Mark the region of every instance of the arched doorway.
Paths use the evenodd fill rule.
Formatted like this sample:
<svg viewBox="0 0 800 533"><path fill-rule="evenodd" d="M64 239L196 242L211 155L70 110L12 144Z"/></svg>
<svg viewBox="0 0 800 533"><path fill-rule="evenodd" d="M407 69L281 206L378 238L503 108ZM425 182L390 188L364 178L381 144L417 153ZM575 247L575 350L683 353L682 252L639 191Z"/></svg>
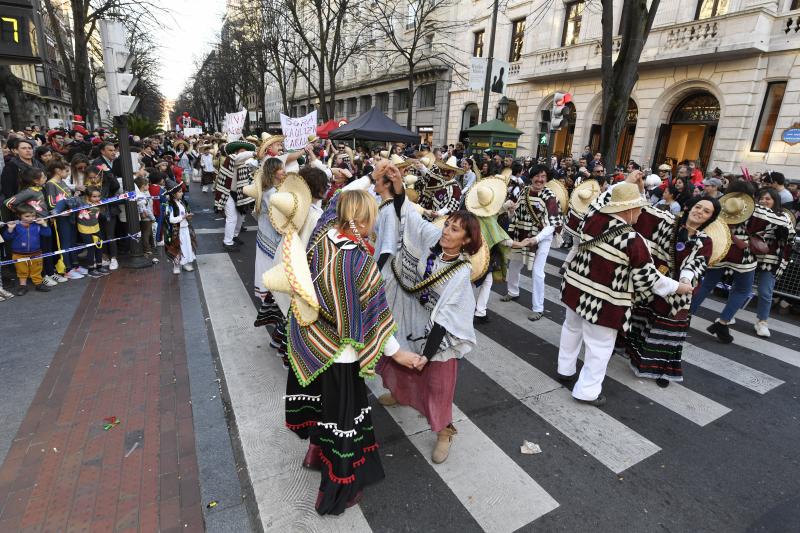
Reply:
<svg viewBox="0 0 800 533"><path fill-rule="evenodd" d="M617 147L616 165L624 165L629 161L638 118L638 107L633 99L629 99L626 121L620 134ZM590 132L589 144L592 153L596 153L600 149L601 124L592 124ZM595 119L599 121L600 116L599 111Z"/></svg>
<svg viewBox="0 0 800 533"><path fill-rule="evenodd" d="M567 124L559 130L553 134L552 147L552 154L560 158L572 154L572 146L577 116L576 109L573 103L570 102L565 105L569 110L567 117Z"/></svg>
<svg viewBox="0 0 800 533"><path fill-rule="evenodd" d="M665 162L673 167L687 160L698 160L700 169L704 171L708 168L721 110L718 99L706 90L693 93L681 100L671 113L669 123L660 125L653 161L654 167Z"/></svg>
<svg viewBox="0 0 800 533"><path fill-rule="evenodd" d="M463 142L468 135L465 130L478 124L479 120L479 111L476 103L468 103L462 111L462 122L459 137L459 141Z"/></svg>

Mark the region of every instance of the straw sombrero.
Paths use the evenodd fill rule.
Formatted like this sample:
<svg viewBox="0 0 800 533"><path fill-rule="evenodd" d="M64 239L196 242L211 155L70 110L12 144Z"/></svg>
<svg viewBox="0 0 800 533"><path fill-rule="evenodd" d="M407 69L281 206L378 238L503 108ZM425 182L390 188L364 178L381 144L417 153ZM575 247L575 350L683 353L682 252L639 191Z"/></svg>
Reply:
<svg viewBox="0 0 800 533"><path fill-rule="evenodd" d="M512 171L510 167L506 167L501 170L500 175L502 176L508 181L512 175Z"/></svg>
<svg viewBox="0 0 800 533"><path fill-rule="evenodd" d="M592 179L582 181L578 186L576 186L570 198L570 206L576 213L584 214L587 212L590 205L599 195L601 191L601 187L597 181Z"/></svg>
<svg viewBox="0 0 800 533"><path fill-rule="evenodd" d="M379 152L380 156L384 159L388 159L389 157L389 151L387 150L383 150Z"/></svg>
<svg viewBox="0 0 800 533"><path fill-rule="evenodd" d="M558 180L550 180L545 185L545 187L552 191L558 200L560 209L562 213L567 213L569 206L569 195L566 188L562 182Z"/></svg>
<svg viewBox="0 0 800 533"><path fill-rule="evenodd" d="M262 282L265 288L274 292L286 293L291 295L291 308L296 319L301 326L308 326L317 320L319 311L319 305L310 270L302 241L295 231L291 231L284 236L281 246L282 260L262 275Z"/></svg>
<svg viewBox="0 0 800 533"><path fill-rule="evenodd" d="M450 156L447 161L441 160L437 160L434 165L441 171L450 171L460 175L465 171L458 166L457 158L454 156Z"/></svg>
<svg viewBox="0 0 800 533"><path fill-rule="evenodd" d="M716 264L726 256L732 243L732 239L730 231L726 224L718 218L702 230L712 239L712 252L709 261L709 266Z"/></svg>
<svg viewBox="0 0 800 533"><path fill-rule="evenodd" d="M402 169L408 167L411 163L396 154L392 154L389 158L390 163L395 165L398 169Z"/></svg>
<svg viewBox="0 0 800 533"><path fill-rule="evenodd" d="M260 172L264 171L260 167L255 174L252 183L247 185L242 188L242 192L247 196L251 198L255 199L255 206L261 206L263 191L261 185Z"/></svg>
<svg viewBox="0 0 800 533"><path fill-rule="evenodd" d="M490 263L490 251L486 242L482 237L482 243L480 248L475 254L467 256L471 265L472 272L470 277L470 281L474 282L482 278L488 270ZM433 223L436 226L440 229L444 229L444 224L450 215L437 218Z"/></svg>
<svg viewBox="0 0 800 533"><path fill-rule="evenodd" d="M754 211L755 205L754 199L749 194L738 192L724 194L719 200L721 210L718 218L726 224L733 225L739 224L750 218Z"/></svg>
<svg viewBox="0 0 800 533"><path fill-rule="evenodd" d="M465 202L467 210L479 217L488 217L497 215L505 200L507 193L506 185L500 176L486 178L479 181L472 187L468 191Z"/></svg>
<svg viewBox="0 0 800 533"><path fill-rule="evenodd" d="M278 233L285 235L292 231L296 232L301 229L308 215L312 198L310 190L304 179L298 173L288 173L279 188L271 195L269 203L269 218L273 226Z"/></svg>
<svg viewBox="0 0 800 533"><path fill-rule="evenodd" d="M413 203L417 203L419 199L419 193L414 187L419 178L416 175L410 174L403 177L403 182L404 184L406 197Z"/></svg>
<svg viewBox="0 0 800 533"><path fill-rule="evenodd" d="M189 144L187 141L183 140L178 140L180 141L175 142L173 146L173 148L177 151L181 145L182 146L185 147L184 151L189 149Z"/></svg>
<svg viewBox="0 0 800 533"><path fill-rule="evenodd" d="M640 208L648 204L648 203L642 196L637 185L632 183L625 182L617 185L612 189L610 200L607 204L600 208L600 212L611 214L625 211L629 209Z"/></svg>

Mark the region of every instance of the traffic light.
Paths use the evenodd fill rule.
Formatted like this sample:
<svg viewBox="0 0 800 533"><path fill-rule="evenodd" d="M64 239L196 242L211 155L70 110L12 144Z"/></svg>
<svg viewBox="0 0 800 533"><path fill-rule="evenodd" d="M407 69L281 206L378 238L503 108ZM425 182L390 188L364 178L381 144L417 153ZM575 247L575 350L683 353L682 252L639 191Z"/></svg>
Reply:
<svg viewBox="0 0 800 533"><path fill-rule="evenodd" d="M569 93L556 92L554 96L553 107L552 107L550 128L553 132L560 129L567 124L567 118L570 113L570 109L567 105L572 99L572 95Z"/></svg>
<svg viewBox="0 0 800 533"><path fill-rule="evenodd" d="M101 35L103 47L104 70L109 98L109 105L112 116L119 116L133 113L139 102L139 98L130 94L138 82L137 78L132 74L131 69L134 58L128 47L124 25L120 21L101 20Z"/></svg>

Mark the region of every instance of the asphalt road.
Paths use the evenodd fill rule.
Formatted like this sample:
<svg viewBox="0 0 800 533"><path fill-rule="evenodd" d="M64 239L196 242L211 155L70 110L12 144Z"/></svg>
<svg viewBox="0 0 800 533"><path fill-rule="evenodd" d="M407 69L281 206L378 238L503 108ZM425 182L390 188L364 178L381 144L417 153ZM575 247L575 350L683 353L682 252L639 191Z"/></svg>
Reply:
<svg viewBox="0 0 800 533"><path fill-rule="evenodd" d="M428 460L435 439L416 415L403 408L384 409L373 400L373 416L387 479L367 491L361 504L338 518L318 518L312 508L318 476L299 470L304 445L282 427L282 385L287 378L263 331L251 327L257 306L252 294L256 231L243 232L241 252L225 254L221 246L223 221L210 211L210 196L193 189L203 303L208 308L233 412L264 530L457 531L741 532L745 531L800 531L800 481L798 473L800 362L798 317L773 315L770 340L756 338L752 328L753 312L739 312L732 345L720 345L704 329L717 315L721 300L710 298L694 319L688 341L684 383L660 390L652 382L635 378L623 359L615 355L603 387L609 403L601 409L576 404L555 380L557 341L565 311L557 299L558 271L564 253L555 249L549 259L545 319L534 324L525 320L531 293L523 291L520 302L500 303L504 285L497 285L489 309L490 323L478 326L480 346L460 363L454 424L459 428L448 462L434 467ZM543 452L531 456L519 453L524 440L538 444ZM371 384L380 393L380 383Z"/></svg>

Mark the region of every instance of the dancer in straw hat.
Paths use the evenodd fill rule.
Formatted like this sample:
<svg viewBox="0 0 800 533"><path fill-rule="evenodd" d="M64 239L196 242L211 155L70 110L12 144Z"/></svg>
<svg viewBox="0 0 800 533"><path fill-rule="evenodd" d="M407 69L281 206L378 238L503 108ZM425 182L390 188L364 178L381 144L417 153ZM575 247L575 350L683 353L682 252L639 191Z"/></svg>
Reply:
<svg viewBox="0 0 800 533"><path fill-rule="evenodd" d="M383 280L372 257L371 247L362 236L370 234L376 215L376 203L367 191L343 191L338 198L336 223L308 252L308 261L295 235L285 242L283 262L264 274L264 282L272 290L291 291L293 300L289 320L289 357L292 369L288 376L286 392L286 426L303 439L311 438L303 466L321 470L321 480L315 506L318 514L340 514L360 500L364 488L383 479L384 475L378 451L364 377L370 374L382 355L389 356L398 364L410 369L422 362L417 354L402 350L393 333L397 329L386 299ZM295 216L294 206L275 204L275 213L279 211L287 222ZM307 206L297 205L298 210L308 210Z"/></svg>
<svg viewBox="0 0 800 533"><path fill-rule="evenodd" d="M519 299L519 285L520 273L524 264L532 270L532 312L527 318L532 321L538 320L543 316L544 306L544 269L554 234L561 229L563 224L559 199L553 191L545 186L548 179L548 170L540 166L535 169L529 186L522 192L516 208L511 211L509 234L513 240L520 242L533 237L530 246L512 254L509 264L507 279L507 295L501 299L505 302Z"/></svg>
<svg viewBox="0 0 800 533"><path fill-rule="evenodd" d="M453 437L457 432L452 423L452 407L459 360L477 344L472 319L475 301L470 285L472 274L482 275L481 267L473 262L482 246L479 221L471 213L459 211L448 216L442 228L424 219L410 202L405 201L400 171L393 167L389 172L394 187L396 212L403 224L402 245L390 264L392 273L386 280L386 295L398 324L398 338L402 346L422 355L422 364L413 369L404 368L395 361L388 360L377 369L390 392L381 396L378 401L385 406L398 404L409 405L427 417L431 429L439 435L432 454L432 462L441 463L447 459Z"/></svg>
<svg viewBox="0 0 800 533"><path fill-rule="evenodd" d="M422 190L420 195L419 204L425 211L424 215L427 220L431 221L437 218L446 216L458 210L461 200L461 189L455 177L465 172L458 167L456 157L451 157L446 161L436 161L432 167L424 174L423 180L417 183L417 187L422 186Z"/></svg>
<svg viewBox="0 0 800 533"><path fill-rule="evenodd" d="M626 182L618 185L613 189L606 204L596 211L588 213L581 228L581 242L579 252L567 265L562 284L562 300L566 307L566 316L561 333L558 360L559 380L568 383L577 380L571 394L578 401L598 406L604 405L606 400L601 391L607 365L613 351L618 331L628 331L634 295L651 291L663 297L676 293L688 294L693 290L691 285L663 276L654 265L646 242L633 228L646 202L636 184ZM578 377L576 366L579 353L585 345L584 365Z"/></svg>
<svg viewBox="0 0 800 533"><path fill-rule="evenodd" d="M727 255L713 268L708 270L700 288L692 302L692 312L696 310L705 298L722 280L726 270L732 271L732 278L726 304L716 321L707 328L708 332L716 336L718 341L725 344L733 342L733 337L728 326L737 312L751 296L758 262L758 254L769 254L770 248L768 241L772 240L776 228L786 226L787 222L782 213L776 213L769 209L754 203L752 183L744 180L737 180L730 184L727 193L719 199L722 209L719 219L729 226L734 241Z"/></svg>
<svg viewBox="0 0 800 533"><path fill-rule="evenodd" d="M662 274L676 280L696 286L712 261L721 258L731 241L726 225L715 222L721 208L717 199L696 197L688 202L685 210L677 216L649 205L645 206L634 228L648 242L654 263ZM667 387L671 381L683 381L681 357L691 318L689 311L692 294L661 297L650 292L638 296L632 312L630 329L624 339L626 352L630 359L630 364L636 376L655 379L659 387Z"/></svg>

